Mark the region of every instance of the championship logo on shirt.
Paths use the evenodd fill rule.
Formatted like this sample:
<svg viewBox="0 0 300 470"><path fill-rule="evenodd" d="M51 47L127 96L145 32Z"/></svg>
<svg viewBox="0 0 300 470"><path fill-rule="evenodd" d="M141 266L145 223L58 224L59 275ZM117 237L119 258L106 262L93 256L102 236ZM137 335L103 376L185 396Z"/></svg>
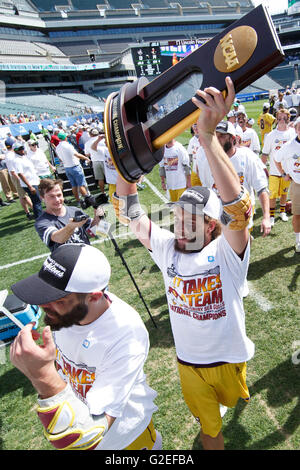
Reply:
<svg viewBox="0 0 300 470"><path fill-rule="evenodd" d="M300 173L300 157L297 157L297 155L294 155L293 158L295 160L294 163L294 170L293 168L294 173Z"/></svg>
<svg viewBox="0 0 300 470"><path fill-rule="evenodd" d="M184 278L177 274L171 277L173 280L169 282L169 287L167 291L167 296L170 310L176 314L188 316L196 320L216 320L222 317L226 316L225 306L223 298L222 283L220 277L220 267L218 266L188 278ZM174 275L174 266L168 269L168 275L171 270Z"/></svg>
<svg viewBox="0 0 300 470"><path fill-rule="evenodd" d="M249 148L251 144L251 139L247 139L249 140L245 140L241 141L241 146Z"/></svg>
<svg viewBox="0 0 300 470"><path fill-rule="evenodd" d="M88 366L84 364L77 364L67 358L63 355L59 349L57 349L56 354L56 365L57 371L65 377L67 377L72 388L78 397L85 400L87 392L89 391L92 386L95 379L96 368Z"/></svg>
<svg viewBox="0 0 300 470"><path fill-rule="evenodd" d="M112 159L110 158L112 157L107 157L105 162L106 166L109 170L115 170L115 167Z"/></svg>
<svg viewBox="0 0 300 470"><path fill-rule="evenodd" d="M164 158L164 163L166 171L176 171L178 168L178 157L176 156L169 158Z"/></svg>
<svg viewBox="0 0 300 470"><path fill-rule="evenodd" d="M275 150L280 150L283 145L288 141L286 140L277 140L277 138L275 142L277 145L275 146Z"/></svg>
<svg viewBox="0 0 300 470"><path fill-rule="evenodd" d="M244 174L242 172L238 172L239 179L241 184L243 185L244 181Z"/></svg>

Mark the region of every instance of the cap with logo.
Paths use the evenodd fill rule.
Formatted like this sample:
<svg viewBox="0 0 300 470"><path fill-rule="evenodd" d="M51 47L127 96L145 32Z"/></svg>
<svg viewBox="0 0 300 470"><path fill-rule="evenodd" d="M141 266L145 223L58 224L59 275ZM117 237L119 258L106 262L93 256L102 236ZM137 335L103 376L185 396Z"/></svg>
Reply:
<svg viewBox="0 0 300 470"><path fill-rule="evenodd" d="M25 149L25 145L24 143L19 141L15 141L15 143L14 143L12 148L14 151L18 151L22 149Z"/></svg>
<svg viewBox="0 0 300 470"><path fill-rule="evenodd" d="M216 127L216 132L223 134L230 134L234 136L236 136L236 131L234 125L229 121L221 121Z"/></svg>
<svg viewBox="0 0 300 470"><path fill-rule="evenodd" d="M110 264L104 254L99 250L91 245L79 244L66 244L57 248L52 254L48 256L39 272L28 277L18 282L11 286L13 293L19 298L25 302L32 305L40 305L55 301L72 293L86 293L97 292L107 287L110 278L111 272Z"/></svg>
<svg viewBox="0 0 300 470"><path fill-rule="evenodd" d="M175 203L175 205L179 206L186 211L196 215L201 215L205 214L210 217L215 219L219 219L222 212L222 207L221 202L214 190L201 186L193 186L192 188L188 188Z"/></svg>

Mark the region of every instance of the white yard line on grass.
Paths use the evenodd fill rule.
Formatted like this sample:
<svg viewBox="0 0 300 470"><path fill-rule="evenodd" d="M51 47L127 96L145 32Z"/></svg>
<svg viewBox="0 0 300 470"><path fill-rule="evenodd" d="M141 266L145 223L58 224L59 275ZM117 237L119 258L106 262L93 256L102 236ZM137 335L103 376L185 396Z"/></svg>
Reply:
<svg viewBox="0 0 300 470"><path fill-rule="evenodd" d="M249 294L250 296L256 303L261 310L266 312L272 309L274 307L273 306L264 296L264 295L257 291L254 287L252 283L248 281Z"/></svg>
<svg viewBox="0 0 300 470"><path fill-rule="evenodd" d="M144 179L144 183L145 181L150 188L163 202L167 203L171 202L153 185L145 176Z"/></svg>
<svg viewBox="0 0 300 470"><path fill-rule="evenodd" d="M49 255L51 253L50 252L35 256L31 258L20 260L6 265L0 266L0 270L6 269L26 263L34 261L38 259L43 258ZM102 243L111 240L108 238L101 238L103 239L96 240L91 243L93 246L93 244ZM132 233L126 233L124 234L117 235L113 238L125 238L130 235L132 236Z"/></svg>

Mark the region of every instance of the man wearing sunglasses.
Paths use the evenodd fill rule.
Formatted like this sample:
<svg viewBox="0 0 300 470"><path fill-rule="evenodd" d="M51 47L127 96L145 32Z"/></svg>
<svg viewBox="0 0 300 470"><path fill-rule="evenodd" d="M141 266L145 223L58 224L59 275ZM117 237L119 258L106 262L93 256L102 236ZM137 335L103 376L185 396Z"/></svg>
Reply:
<svg viewBox="0 0 300 470"><path fill-rule="evenodd" d="M55 172L55 167L50 163L42 149L40 149L37 141L33 140L28 140L28 149L27 155L33 164L37 174L40 179L47 178L52 178L52 172Z"/></svg>
<svg viewBox="0 0 300 470"><path fill-rule="evenodd" d="M21 185L32 201L34 218L37 219L42 213L42 204L39 193L38 187L40 180L36 172L33 164L27 156L24 143L20 142L16 142L13 147L16 157L15 165L17 174Z"/></svg>

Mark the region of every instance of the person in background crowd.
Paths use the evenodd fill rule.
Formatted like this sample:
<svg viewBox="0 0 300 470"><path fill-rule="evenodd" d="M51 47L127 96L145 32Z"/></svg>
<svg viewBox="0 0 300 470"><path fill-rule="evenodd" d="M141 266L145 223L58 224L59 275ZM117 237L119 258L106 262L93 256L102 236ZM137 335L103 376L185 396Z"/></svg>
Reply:
<svg viewBox="0 0 300 470"><path fill-rule="evenodd" d="M19 178L21 185L31 200L34 217L36 219L41 215L42 211L42 205L38 189L38 187L40 180L35 170L34 166L30 160L27 156L25 150L25 145L20 142L15 142L13 146L14 151L16 156L15 164L16 172Z"/></svg>
<svg viewBox="0 0 300 470"><path fill-rule="evenodd" d="M183 145L177 142L174 138L165 145L164 156L159 165L159 171L163 190L167 191L168 189L170 196L170 201L173 202L177 201L186 188L191 187L191 172L189 156Z"/></svg>
<svg viewBox="0 0 300 470"><path fill-rule="evenodd" d="M263 105L263 109L257 120L257 123L260 130L261 135L261 139L262 147L264 144L264 139L266 134L270 133L276 120L275 116L269 112L270 110L270 104L266 101Z"/></svg>
<svg viewBox="0 0 300 470"><path fill-rule="evenodd" d="M290 180L281 176L281 173L276 166L275 159L276 154L286 142L295 137L295 133L294 129L289 127L289 120L290 116L289 111L285 109L281 109L276 113L277 127L272 131L266 135L262 152L262 160L265 165L269 158L269 187L270 209L270 216L271 226L274 226L275 222L276 201L279 197L280 205L280 217L282 221L286 222L288 221L288 217L286 213L286 203L290 184Z"/></svg>
<svg viewBox="0 0 300 470"><path fill-rule="evenodd" d="M291 182L291 186L292 214L293 214L292 223L295 236L295 249L296 253L300 253L300 119L298 116L294 128L297 136L290 140L282 146L280 150L276 153L274 158L278 171L283 179Z"/></svg>

